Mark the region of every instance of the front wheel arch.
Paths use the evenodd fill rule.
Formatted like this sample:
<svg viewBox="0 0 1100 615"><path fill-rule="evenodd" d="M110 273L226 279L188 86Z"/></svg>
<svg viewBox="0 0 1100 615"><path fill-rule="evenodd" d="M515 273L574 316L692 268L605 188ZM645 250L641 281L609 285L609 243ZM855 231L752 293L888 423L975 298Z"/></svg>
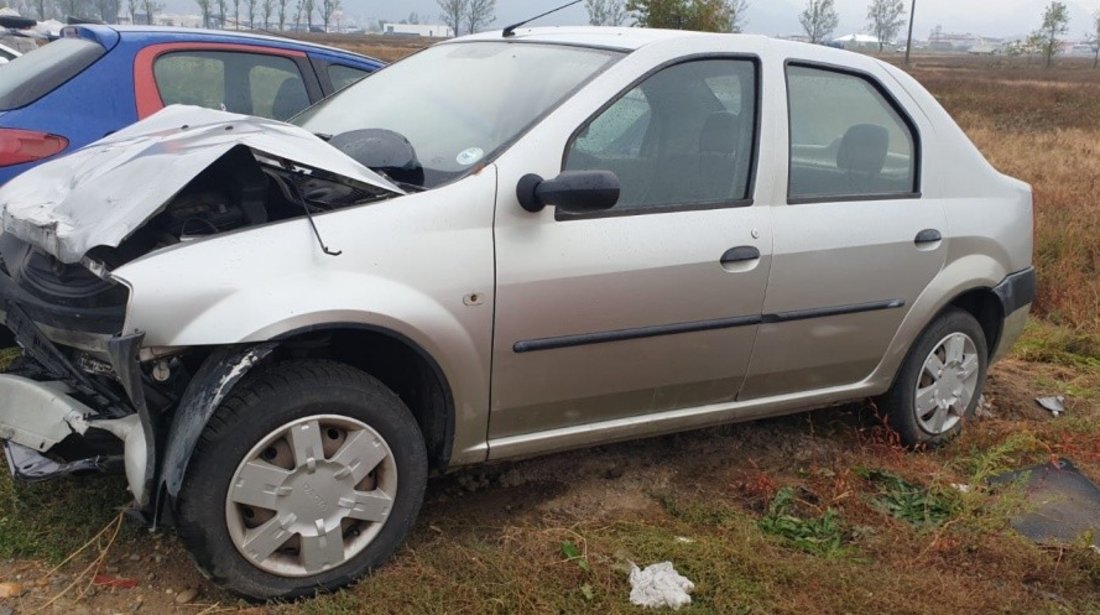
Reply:
<svg viewBox="0 0 1100 615"><path fill-rule="evenodd" d="M178 406L167 434L157 493L166 496L172 513L198 439L216 409L242 379L261 364L286 358L304 358L327 359L344 363L372 375L398 394L413 414L424 436L431 470L443 473L448 468L454 440L455 424L455 401L447 379L436 361L423 349L403 335L389 330L362 324L335 323L331 325L308 327L286 333L270 341L256 344L228 346L216 349L209 354L189 384ZM157 513L164 512L164 500L156 505Z"/></svg>

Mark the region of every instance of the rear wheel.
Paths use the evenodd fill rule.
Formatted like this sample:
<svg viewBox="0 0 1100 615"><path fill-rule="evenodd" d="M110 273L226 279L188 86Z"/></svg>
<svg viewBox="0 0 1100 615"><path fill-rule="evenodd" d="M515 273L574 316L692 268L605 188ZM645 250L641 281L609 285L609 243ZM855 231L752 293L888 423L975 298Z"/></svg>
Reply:
<svg viewBox="0 0 1100 615"><path fill-rule="evenodd" d="M987 344L983 329L971 314L954 307L939 316L921 335L913 345L892 387L880 401L887 413L888 425L899 434L904 444L911 447L938 446L958 435L966 421L974 415L984 385L988 363Z"/></svg>
<svg viewBox="0 0 1100 615"><path fill-rule="evenodd" d="M216 582L236 592L258 599L290 598L344 586L384 562L405 539L421 506L427 475L426 451L418 426L400 399L371 376L342 364L320 361L279 364L246 380L216 412L199 441L179 497L180 534L202 570Z"/></svg>

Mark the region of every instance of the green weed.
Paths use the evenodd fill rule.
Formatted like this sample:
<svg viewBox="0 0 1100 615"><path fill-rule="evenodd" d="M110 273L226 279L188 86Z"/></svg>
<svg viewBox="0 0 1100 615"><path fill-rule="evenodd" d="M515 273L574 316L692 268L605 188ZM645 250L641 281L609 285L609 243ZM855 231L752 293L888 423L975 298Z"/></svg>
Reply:
<svg viewBox="0 0 1100 615"><path fill-rule="evenodd" d="M897 475L883 470L857 468L855 473L871 483L878 490L870 497L874 507L918 528L936 527L945 523L959 511L960 505L958 494L920 486L909 482Z"/></svg>
<svg viewBox="0 0 1100 615"><path fill-rule="evenodd" d="M769 506L767 513L759 522L760 529L766 533L780 537L796 548L811 554L829 557L841 555L846 551L841 524L838 513L830 507L819 519L806 519L794 514L794 493L790 487L784 487L778 491Z"/></svg>
<svg viewBox="0 0 1100 615"><path fill-rule="evenodd" d="M6 349L0 349L0 372L6 371L12 362L19 356L20 352L18 348L10 348Z"/></svg>

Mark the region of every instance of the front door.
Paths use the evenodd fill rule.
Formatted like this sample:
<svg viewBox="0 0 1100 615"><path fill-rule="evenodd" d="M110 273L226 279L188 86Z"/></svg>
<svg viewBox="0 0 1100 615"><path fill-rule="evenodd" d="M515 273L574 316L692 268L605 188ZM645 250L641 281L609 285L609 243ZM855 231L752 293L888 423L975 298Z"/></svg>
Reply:
<svg viewBox="0 0 1100 615"><path fill-rule="evenodd" d="M572 216L550 208L534 214L522 210L513 195L522 170L502 168L496 226L497 286L490 440L734 400L745 376L758 326L770 262L771 230L769 207L751 202L756 147L758 63L751 59L724 57L693 60L662 69L620 95L575 132L564 153L564 170L613 170L623 186L620 201L613 209L596 215ZM561 161L563 151L547 151L545 155Z"/></svg>

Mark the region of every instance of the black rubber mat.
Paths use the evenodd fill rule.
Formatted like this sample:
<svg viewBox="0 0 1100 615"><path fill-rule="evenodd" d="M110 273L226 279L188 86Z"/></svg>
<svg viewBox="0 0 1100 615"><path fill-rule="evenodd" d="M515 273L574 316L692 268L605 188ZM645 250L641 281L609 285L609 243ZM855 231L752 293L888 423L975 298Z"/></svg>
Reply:
<svg viewBox="0 0 1100 615"><path fill-rule="evenodd" d="M1100 547L1100 488L1079 472L1069 460L1061 459L1056 462L1003 474L993 478L990 482L994 484L1003 484L1023 481L1027 502L1025 508L1012 522L1015 529L1035 542L1063 544L1076 543L1087 533L1092 532L1094 546Z"/></svg>

